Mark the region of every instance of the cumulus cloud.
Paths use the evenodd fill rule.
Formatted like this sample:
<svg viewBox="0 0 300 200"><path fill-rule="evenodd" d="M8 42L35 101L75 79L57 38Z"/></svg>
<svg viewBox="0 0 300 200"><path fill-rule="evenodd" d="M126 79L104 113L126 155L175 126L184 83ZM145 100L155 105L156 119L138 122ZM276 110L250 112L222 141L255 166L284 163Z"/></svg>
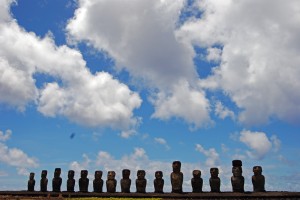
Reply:
<svg viewBox="0 0 300 200"><path fill-rule="evenodd" d="M252 132L248 130L244 130L240 132L240 135L239 140L243 143L247 145L251 150L247 151L247 155L252 158L260 160L264 158L266 155L272 148L273 147L275 152L277 152L280 148L281 141L274 135L269 139L266 134L267 133L261 132Z"/></svg>
<svg viewBox="0 0 300 200"><path fill-rule="evenodd" d="M169 145L168 145L166 140L163 138L154 138L154 141L159 144L162 145L168 150L170 149Z"/></svg>
<svg viewBox="0 0 300 200"><path fill-rule="evenodd" d="M199 91L190 87L189 83L185 81L181 81L180 83L175 85L169 93L159 92L155 98L153 102L155 107L155 111L152 116L153 118L168 119L173 117L177 117L185 119L185 121L191 125L191 128L198 128L202 126L207 126L212 124L212 121L209 116L210 106L209 101L205 97L204 91Z"/></svg>
<svg viewBox="0 0 300 200"><path fill-rule="evenodd" d="M201 145L200 144L196 144L196 151L200 152L201 153L207 157L206 161L205 162L206 166L209 167L217 167L215 166L219 165L220 159L219 160L219 155L215 149L216 148L211 148L207 150Z"/></svg>
<svg viewBox="0 0 300 200"><path fill-rule="evenodd" d="M294 0L283 3L279 0L271 1L248 0L239 2L228 0L221 1L215 0L206 0L202 1L195 1L195 5L202 11L201 18L193 18L184 23L176 33L176 35L188 44L207 48L209 52L213 47L215 52L220 52L220 65L212 71L212 75L202 84L209 88L215 88L216 86L224 91L238 107L241 111L238 117L239 121L249 125L265 123L272 117L291 122L295 122L299 121L300 101L300 81L298 77L300 76L300 60L299 56L300 50L296 44L300 42L299 14L300 6L298 1Z"/></svg>
<svg viewBox="0 0 300 200"><path fill-rule="evenodd" d="M39 166L37 159L29 156L23 151L21 149L8 147L5 143L0 142L0 152L1 156L0 158L0 162L4 163L10 166L16 167L18 174L23 175L28 175L28 173L27 169L30 168L35 168ZM1 141L7 141L12 133L12 131L11 130L7 130L4 136L2 131L0 131L0 135Z"/></svg>
<svg viewBox="0 0 300 200"><path fill-rule="evenodd" d="M215 116L216 114L219 118L224 119L227 117L229 117L233 120L235 119L235 115L234 112L229 109L222 104L222 102L218 101L215 104Z"/></svg>
<svg viewBox="0 0 300 200"><path fill-rule="evenodd" d="M11 135L12 135L12 131L8 129L9 130L7 130L4 132L0 130L0 141L4 141L4 142L10 139Z"/></svg>
<svg viewBox="0 0 300 200"><path fill-rule="evenodd" d="M91 74L80 52L65 45L60 46L56 46L51 36L47 35L41 38L31 32L27 32L18 25L15 20L10 17L9 10L11 1L2 1L0 6L5 13L0 15L0 47L0 102L17 108L24 112L28 103L35 103L39 111L46 116L54 117L58 115L64 116L74 122L88 126L108 126L114 128L125 130L129 129L137 123L137 119L133 114L133 110L139 107L142 102L138 94L132 91L125 85L121 83L106 72L99 72L95 74ZM37 88L34 75L42 74L51 77L52 82L45 82L41 88Z"/></svg>
<svg viewBox="0 0 300 200"><path fill-rule="evenodd" d="M117 69L126 69L134 79L138 79L139 83L144 82L146 88L150 88L153 93L151 94L152 100L155 110L153 117L165 120L175 117L181 118L196 128L207 125L210 120L209 113L209 104L204 92L197 84L198 76L193 61L195 54L194 49L177 38L175 32L179 16L181 11L185 5L183 0L175 1L170 0L164 1L140 1L136 0L127 2L121 0L115 1L104 0L100 1L79 1L79 5L73 18L69 22L67 26L69 37L72 42L85 42L100 51L106 52L114 59ZM96 22L97 26L93 26Z"/></svg>

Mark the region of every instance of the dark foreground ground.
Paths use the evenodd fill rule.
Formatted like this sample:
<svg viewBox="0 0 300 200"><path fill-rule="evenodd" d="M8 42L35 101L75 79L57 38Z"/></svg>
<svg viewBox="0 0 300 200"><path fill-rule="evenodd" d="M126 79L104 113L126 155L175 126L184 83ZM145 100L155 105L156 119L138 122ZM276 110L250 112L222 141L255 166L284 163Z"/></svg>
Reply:
<svg viewBox="0 0 300 200"><path fill-rule="evenodd" d="M239 193L228 192L214 193L209 192L197 193L185 193L181 194L167 193L162 194L152 193L147 193L143 194L137 193L96 193L90 192L86 193L76 192L72 193L68 192L54 193L56 192L38 192L16 191L0 191L0 199L13 200L41 199L59 199L68 198L91 197L97 197L108 198L112 197L123 198L151 198L174 199L232 199L230 200L237 199L235 200L242 199L253 199L257 200L264 199L283 199L281 200L288 199L296 199L300 200L300 192L271 192L255 193L251 192Z"/></svg>

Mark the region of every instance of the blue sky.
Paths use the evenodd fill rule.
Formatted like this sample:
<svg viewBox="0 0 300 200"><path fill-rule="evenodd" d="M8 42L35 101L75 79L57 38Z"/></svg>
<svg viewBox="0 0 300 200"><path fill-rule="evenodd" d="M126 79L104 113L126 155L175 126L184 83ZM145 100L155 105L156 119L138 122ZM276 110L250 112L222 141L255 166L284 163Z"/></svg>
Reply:
<svg viewBox="0 0 300 200"><path fill-rule="evenodd" d="M266 190L289 191L298 191L300 176L299 166L300 150L299 145L300 89L299 6L298 1L271 1L247 0L238 2L227 0L172 1L168 0L123 1L97 0L3 0L0 6L0 190L19 190L26 189L29 172L35 172L38 181L42 170L48 170L48 179L52 180L54 168L61 167L63 180L62 190L66 188L67 170L74 169L78 180L80 170L87 169L91 181L95 170L103 170L105 180L107 171L115 170L119 181L122 169L128 168L132 171L131 180L136 179L136 170L145 169L148 182L147 191L153 191L154 171L163 170L166 192L171 191L169 178L172 160L181 160L184 176L184 191L191 191L190 181L193 169L201 169L204 182L204 191L209 191L209 168L219 167L222 182L221 191L230 191L231 163L232 159L242 159L246 190L252 191L251 179L253 166L261 165L266 179Z"/></svg>

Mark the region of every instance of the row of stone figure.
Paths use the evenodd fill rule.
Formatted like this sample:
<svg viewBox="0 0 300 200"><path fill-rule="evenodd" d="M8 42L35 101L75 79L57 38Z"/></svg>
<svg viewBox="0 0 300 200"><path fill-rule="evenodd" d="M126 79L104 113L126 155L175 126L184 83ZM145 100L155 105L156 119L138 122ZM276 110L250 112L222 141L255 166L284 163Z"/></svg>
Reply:
<svg viewBox="0 0 300 200"><path fill-rule="evenodd" d="M242 175L242 160L232 160L232 171L233 175L231 179L232 188L233 192L244 192L244 178ZM172 189L172 193L182 193L183 178L183 174L181 171L181 161L174 161L172 165L173 171L170 176ZM265 192L265 179L263 175L261 166L255 166L253 169L254 175L252 176L253 190L255 192ZM219 172L218 168L211 168L210 171L211 176L209 180L211 192L220 192L221 179L218 176ZM143 170L137 170L136 189L136 193L146 193L146 187L147 181L145 178L146 172ZM193 192L202 192L203 181L200 170L193 170L193 177L191 181ZM120 182L121 186L121 192L130 193L131 182L129 169L124 169L122 172L122 178ZM116 175L114 171L108 171L106 185L107 192L112 193L116 192L117 180L116 182L115 175ZM156 171L155 173L154 186L154 193L163 193L164 181L162 171ZM61 168L55 168L54 177L52 181L52 186L53 192L61 192L62 179L60 176L61 172ZM88 170L81 170L81 177L79 180L79 192L88 192L89 179L87 178L88 174ZM95 171L95 178L93 181L93 188L94 192L103 192L103 188L102 171ZM68 174L67 187L67 192L74 192L75 182L73 170L69 170ZM47 175L47 171L43 170L41 174L40 187L40 191L46 192L48 183ZM30 173L28 184L28 191L34 191L35 184L34 173Z"/></svg>

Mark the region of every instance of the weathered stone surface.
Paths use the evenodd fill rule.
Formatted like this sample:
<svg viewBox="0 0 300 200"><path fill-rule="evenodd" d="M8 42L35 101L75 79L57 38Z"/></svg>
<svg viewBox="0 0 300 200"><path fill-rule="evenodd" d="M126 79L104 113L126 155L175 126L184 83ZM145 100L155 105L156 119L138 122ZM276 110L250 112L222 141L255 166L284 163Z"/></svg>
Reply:
<svg viewBox="0 0 300 200"><path fill-rule="evenodd" d="M79 191L82 192L88 192L89 180L87 177L88 175L88 171L86 170L81 170L81 178L79 180Z"/></svg>
<svg viewBox="0 0 300 200"><path fill-rule="evenodd" d="M233 160L232 163L233 167L232 168L233 177L232 175L231 180L232 188L233 192L244 192L244 177L242 175L242 161L240 160Z"/></svg>
<svg viewBox="0 0 300 200"><path fill-rule="evenodd" d="M75 174L74 170L69 170L68 173L67 187L67 191L70 192L74 192L75 182L74 176Z"/></svg>
<svg viewBox="0 0 300 200"><path fill-rule="evenodd" d="M54 172L54 178L52 180L52 191L55 192L60 192L61 190L62 178L60 177L61 173L61 168L56 168Z"/></svg>
<svg viewBox="0 0 300 200"><path fill-rule="evenodd" d="M218 168L211 168L210 171L211 176L209 180L211 191L212 192L220 192L220 188L221 182L220 178L218 176L219 172Z"/></svg>
<svg viewBox="0 0 300 200"><path fill-rule="evenodd" d="M183 178L183 173L179 170L181 170L181 162L179 161L174 161L172 165L173 171L170 176L172 188L172 193L180 193L184 192L182 190Z"/></svg>
<svg viewBox="0 0 300 200"><path fill-rule="evenodd" d="M103 172L99 170L100 171L95 171L93 185L94 192L98 192L99 193L103 192L103 183L102 176Z"/></svg>
<svg viewBox="0 0 300 200"><path fill-rule="evenodd" d="M136 192L139 193L146 193L146 189L147 181L145 178L146 173L145 170L138 170L137 172L136 187Z"/></svg>
<svg viewBox="0 0 300 200"><path fill-rule="evenodd" d="M35 173L31 172L29 176L28 185L28 191L34 191L35 183L35 178L34 180Z"/></svg>
<svg viewBox="0 0 300 200"><path fill-rule="evenodd" d="M126 193L130 193L131 179L129 178L130 176L130 170L128 169L123 169L122 171L122 175L123 177L120 182L121 182L121 192Z"/></svg>
<svg viewBox="0 0 300 200"><path fill-rule="evenodd" d="M253 191L256 192L265 192L265 178L262 174L262 167L260 166L254 166L253 169L254 175L252 177Z"/></svg>
<svg viewBox="0 0 300 200"><path fill-rule="evenodd" d="M47 178L47 170L42 170L41 174L40 187L40 191L43 192L47 192L48 179Z"/></svg>
<svg viewBox="0 0 300 200"><path fill-rule="evenodd" d="M116 191L117 182L115 178L116 173L113 171L108 171L106 184L107 192L110 193L115 193Z"/></svg>
<svg viewBox="0 0 300 200"><path fill-rule="evenodd" d="M199 170L194 170L193 173L193 178L191 180L192 189L194 190L191 190L195 193L202 192L203 183L203 179L201 177L201 171Z"/></svg>
<svg viewBox="0 0 300 200"><path fill-rule="evenodd" d="M164 185L163 172L161 171L157 171L155 172L154 187L154 192L157 193L164 193L163 190Z"/></svg>

